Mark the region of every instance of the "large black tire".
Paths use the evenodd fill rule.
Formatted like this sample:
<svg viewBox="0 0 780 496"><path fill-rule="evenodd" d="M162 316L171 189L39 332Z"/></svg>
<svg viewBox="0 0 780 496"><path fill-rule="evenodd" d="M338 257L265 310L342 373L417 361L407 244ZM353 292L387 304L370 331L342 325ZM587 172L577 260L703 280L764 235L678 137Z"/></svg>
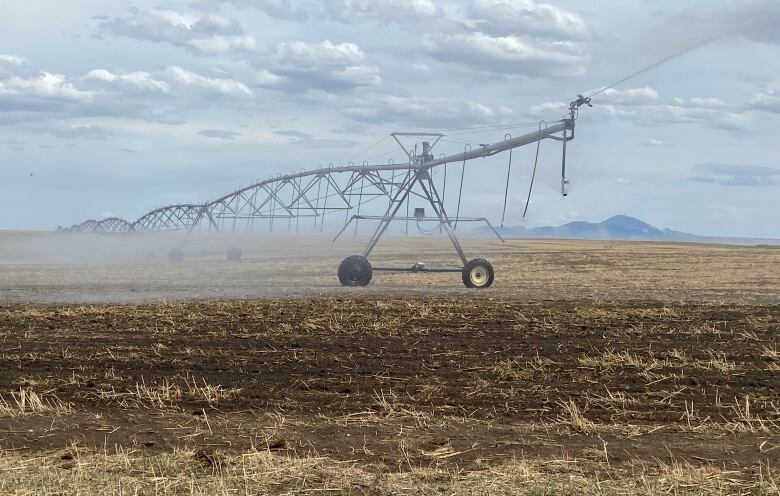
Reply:
<svg viewBox="0 0 780 496"><path fill-rule="evenodd" d="M226 254L227 260L232 261L240 261L242 257L242 253L240 249L236 247L231 247L227 249Z"/></svg>
<svg viewBox="0 0 780 496"><path fill-rule="evenodd" d="M486 259L478 258L467 262L462 271L462 279L465 286L469 288L487 288L491 286L494 280L494 270L491 264Z"/></svg>
<svg viewBox="0 0 780 496"><path fill-rule="evenodd" d="M168 253L168 259L169 263L174 264L182 263L184 259L184 253L182 249L178 248L172 248Z"/></svg>
<svg viewBox="0 0 780 496"><path fill-rule="evenodd" d="M354 255L348 257L341 262L338 271L338 276L339 280L343 286L364 286L368 285L372 278L372 266L365 257L358 255Z"/></svg>

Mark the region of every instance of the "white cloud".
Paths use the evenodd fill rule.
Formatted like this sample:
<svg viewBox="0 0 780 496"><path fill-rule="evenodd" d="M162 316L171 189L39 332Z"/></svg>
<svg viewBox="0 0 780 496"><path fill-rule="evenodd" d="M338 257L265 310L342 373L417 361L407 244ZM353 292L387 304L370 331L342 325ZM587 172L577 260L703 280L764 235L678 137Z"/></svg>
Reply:
<svg viewBox="0 0 780 496"><path fill-rule="evenodd" d="M780 114L780 92L773 90L769 90L767 91L758 93L749 103L749 108L753 110L773 113Z"/></svg>
<svg viewBox="0 0 780 496"><path fill-rule="evenodd" d="M174 66L154 74L144 71L123 72L100 68L93 69L80 79L71 79L64 75L39 70L26 64L18 66L18 74L6 75L0 71L0 124L8 124L40 122L52 119L77 119L97 117L111 117L169 124L183 124L186 111L193 107L192 102L201 100L206 93L245 98L254 96L252 92L245 84L231 79L211 78ZM48 134L78 138L98 138L96 129L80 125L72 128L53 127Z"/></svg>
<svg viewBox="0 0 780 496"><path fill-rule="evenodd" d="M190 31L192 30L194 24L198 23L198 17L184 13L180 13L170 10L158 10L153 12L160 18L166 21L169 25L177 27L182 27ZM223 24L225 23L217 23L217 25Z"/></svg>
<svg viewBox="0 0 780 496"><path fill-rule="evenodd" d="M116 74L106 69L94 69L89 72L84 79L119 84L132 88L145 91L168 93L171 87L164 81L157 80L152 77L150 73L141 71L132 72L125 74Z"/></svg>
<svg viewBox="0 0 780 496"><path fill-rule="evenodd" d="M529 116L541 119L545 119L558 118L558 117L568 113L569 109L569 105L564 102L558 101L554 101L550 102L546 102L532 106L528 112Z"/></svg>
<svg viewBox="0 0 780 496"><path fill-rule="evenodd" d="M188 49L196 54L205 55L213 55L255 50L257 41L252 37L245 35L243 30L236 20L216 15L199 15L159 9L144 11L132 8L127 16L104 19L100 22L99 29L103 33L159 43L163 42Z"/></svg>
<svg viewBox="0 0 780 496"><path fill-rule="evenodd" d="M320 3L328 19L346 23L359 23L367 21L374 21L384 24L396 23L403 24L416 24L423 20L429 20L441 15L442 11L433 0L325 0Z"/></svg>
<svg viewBox="0 0 780 496"><path fill-rule="evenodd" d="M119 74L103 69L96 69L77 81L65 75L42 71L26 64L19 67L19 74L7 76L0 73L0 124L37 123L52 119L79 119L85 117L107 116L162 121L162 116L154 116L152 109L158 108L158 102L150 96L161 91L140 90L140 88L167 88L166 84L142 72ZM47 134L70 133L70 137L95 137L94 129L78 126L65 132L61 126L56 126ZM144 93L143 98L138 97L138 93Z"/></svg>
<svg viewBox="0 0 780 496"><path fill-rule="evenodd" d="M703 108L694 106L672 105L659 105L649 106L638 111L627 114L628 118L637 124L651 126L664 126L672 124L693 124L735 132L743 132L749 127L750 119L747 115L734 111L724 111L719 109Z"/></svg>
<svg viewBox="0 0 780 496"><path fill-rule="evenodd" d="M662 127L671 125L690 124L736 132L743 132L750 126L750 116L736 111L726 111L704 108L700 108L675 104L659 104L633 108L614 105L602 105L594 104L593 112L603 118L630 121L637 125L653 127Z"/></svg>
<svg viewBox="0 0 780 496"><path fill-rule="evenodd" d="M32 78L40 76L40 71L31 66L25 58L13 55L0 55L0 80L14 76L24 78Z"/></svg>
<svg viewBox="0 0 780 496"><path fill-rule="evenodd" d="M202 88L226 95L248 97L253 96L253 92L243 83L231 79L209 78L187 70L178 66L171 66L166 69L167 75L173 80L183 85Z"/></svg>
<svg viewBox="0 0 780 496"><path fill-rule="evenodd" d="M18 56L0 54L0 63L11 65L20 66L27 65L27 61L23 58Z"/></svg>
<svg viewBox="0 0 780 496"><path fill-rule="evenodd" d="M516 74L532 78L540 78L558 76L570 76L584 73L585 54L579 44L566 41L545 41L522 35L494 36L479 32L474 33L435 35L427 39L428 49L431 56L443 62L451 62L497 73Z"/></svg>
<svg viewBox="0 0 780 496"><path fill-rule="evenodd" d="M357 121L377 124L398 123L429 128L443 128L478 123L501 123L512 116L512 110L506 107L491 107L478 102L466 101L455 101L445 98L420 98L391 95L359 102L346 108L344 114Z"/></svg>
<svg viewBox="0 0 780 496"><path fill-rule="evenodd" d="M342 67L360 64L365 61L366 56L359 46L353 43L347 43L335 44L327 39L319 44L300 41L283 42L279 44L277 53L280 59L280 63L292 66L307 65L313 65L317 67Z"/></svg>
<svg viewBox="0 0 780 496"><path fill-rule="evenodd" d="M499 36L531 35L555 39L584 39L588 34L588 28L582 17L575 13L548 4L540 3L530 0L474 0L467 9L468 16L472 24L478 29L483 32Z"/></svg>
<svg viewBox="0 0 780 496"><path fill-rule="evenodd" d="M721 100L717 98L707 97L692 97L688 99L676 98L673 100L676 105L695 108L725 108L727 105Z"/></svg>
<svg viewBox="0 0 780 496"><path fill-rule="evenodd" d="M593 98L594 108L587 111L594 113L597 118L630 121L639 126L664 126L678 124L690 124L736 132L746 131L750 124L750 116L741 109L733 108L718 98L705 97L675 98L668 103L660 101L656 90L649 87L620 90L610 89ZM567 111L569 105L559 101L552 101L529 107L528 115L538 118L549 118L557 113L561 115Z"/></svg>
<svg viewBox="0 0 780 496"><path fill-rule="evenodd" d="M96 69L91 71L84 77L85 81L105 83L101 88L107 88L126 96L139 91L155 93L171 93L172 85L204 89L226 95L244 97L250 97L254 95L249 87L243 83L232 79L218 78L210 78L177 66L172 66L155 75L142 71L138 71L121 74L112 72L106 69ZM176 96L187 97L186 93L179 91Z"/></svg>
<svg viewBox="0 0 780 496"><path fill-rule="evenodd" d="M213 105L216 101L213 95L231 97L218 99L220 109L244 111L248 108L246 102L254 96L252 90L245 84L234 79L208 77L175 65L155 72L137 71L120 71L104 68L95 68L79 79L40 70L27 64L15 66L17 74L0 71L0 125L24 123L39 126L41 133L64 137L87 139L106 139L102 129L83 125L83 118L107 117L176 125L185 123L189 110L200 107L205 98ZM68 119L79 120L75 126L63 127L61 122ZM52 121L48 128L45 121Z"/></svg>
<svg viewBox="0 0 780 496"><path fill-rule="evenodd" d="M0 95L64 100L77 101L87 101L92 99L93 95L91 92L79 90L72 83L67 81L65 76L61 74L54 74L44 71L34 77L26 78L15 76L0 81Z"/></svg>
<svg viewBox="0 0 780 496"><path fill-rule="evenodd" d="M655 147L659 148L667 147L671 146L664 141L659 139L649 138L645 140L644 145L650 147Z"/></svg>
<svg viewBox="0 0 780 496"><path fill-rule="evenodd" d="M633 106L653 103L658 100L658 94L656 90L650 87L643 87L641 88L632 88L624 90L620 90L613 88L608 89L598 95L598 100L609 104Z"/></svg>
<svg viewBox="0 0 780 496"><path fill-rule="evenodd" d="M262 86L274 86L282 82L285 78L278 76L267 70L261 70L255 74L255 84Z"/></svg>
<svg viewBox="0 0 780 496"><path fill-rule="evenodd" d="M302 41L281 42L277 47L271 71L275 76L284 78L292 89L298 90L301 86L307 89L314 88L327 91L335 91L355 88L361 86L372 86L380 83L379 69L374 65L369 63L366 55L358 45L353 43L343 43L337 44L327 40L320 43L309 43Z"/></svg>
<svg viewBox="0 0 780 496"><path fill-rule="evenodd" d="M223 54L235 51L253 51L256 47L256 40L250 36L213 36L206 38L200 38L188 41L188 44L198 53L210 55Z"/></svg>
<svg viewBox="0 0 780 496"><path fill-rule="evenodd" d="M249 7L258 9L270 17L283 20L302 21L307 21L309 18L309 14L306 10L299 8L294 8L289 0L226 0L235 6L240 8Z"/></svg>
<svg viewBox="0 0 780 496"><path fill-rule="evenodd" d="M520 75L531 78L569 77L584 74L587 57L583 41L589 38L587 25L580 15L551 5L528 0L469 0L462 17L453 17L438 25L441 29L427 30L428 34L424 39L424 46L428 55L442 62L452 63L487 72L510 75Z"/></svg>

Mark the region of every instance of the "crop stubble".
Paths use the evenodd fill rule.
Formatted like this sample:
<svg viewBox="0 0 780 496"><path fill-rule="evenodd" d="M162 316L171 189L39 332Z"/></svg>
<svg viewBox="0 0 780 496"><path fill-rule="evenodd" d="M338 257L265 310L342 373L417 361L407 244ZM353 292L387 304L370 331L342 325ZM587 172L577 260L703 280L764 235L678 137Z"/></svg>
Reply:
<svg viewBox="0 0 780 496"><path fill-rule="evenodd" d="M260 449L297 457L326 456L330 460L357 461L397 470L444 464L475 471L509 459L594 459L617 466L655 458L715 466L743 475L775 465L780 456L778 385L780 309L770 306L636 303L632 304L526 303L500 299L349 299L234 301L79 307L6 307L0 317L3 346L0 379L6 405L0 445L21 454L47 452L73 444L83 447L120 447L157 452L185 451L237 453ZM36 395L50 407L24 412L19 406L19 391Z"/></svg>
<svg viewBox="0 0 780 496"><path fill-rule="evenodd" d="M775 469L780 461L780 351L776 277L766 272L767 257L745 249L689 247L629 246L624 250L604 245L575 245L575 250L550 253L552 242L542 242L525 273L509 275L495 291L402 298L376 284L366 296L353 291L314 299L293 298L84 305L5 303L0 310L0 489L21 494L89 488L89 492L111 494L117 487L154 493L315 492L327 490L349 493L429 493L435 490L467 494L558 492L580 493L770 493L778 489ZM631 274L653 269L637 262L652 256L671 264L657 263L656 284L631 287ZM561 291L560 298L534 299L546 282ZM521 264L509 253L492 257L510 267ZM544 275L557 263L571 275ZM578 277L591 282L576 299ZM689 264L708 259L709 272Z"/></svg>

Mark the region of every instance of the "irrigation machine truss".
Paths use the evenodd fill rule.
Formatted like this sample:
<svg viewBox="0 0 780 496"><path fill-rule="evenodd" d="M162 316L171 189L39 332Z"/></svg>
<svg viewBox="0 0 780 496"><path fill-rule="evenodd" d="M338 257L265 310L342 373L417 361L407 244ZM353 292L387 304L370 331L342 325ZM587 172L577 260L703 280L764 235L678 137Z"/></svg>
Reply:
<svg viewBox="0 0 780 496"><path fill-rule="evenodd" d="M189 235L195 229L205 226L211 230L235 229L243 224L253 226L255 222L264 219L269 222L269 229L273 232L274 220L286 220L290 230L294 218L296 233L302 218L314 218L314 229L323 229L325 214L346 211L345 222L334 241L352 224L364 220L379 221L362 253L344 258L338 269L338 279L344 286L365 286L370 282L375 271L414 272L444 272L461 273L464 286L472 288L488 288L494 281L494 270L489 261L481 258L468 259L456 235L457 224L463 222L484 222L502 242L499 234L486 218L460 218L460 194L455 218L447 214L444 202L432 178L433 168L445 166L445 190L446 186L446 164L461 163L490 156L547 139L562 141L561 194L567 195L566 160L566 144L574 138L575 123L579 108L584 105L590 106L590 97L580 96L569 104L569 112L565 118L552 124L542 121L536 131L515 137L506 136L503 141L481 145L473 150L468 144L462 153L435 157L432 150L444 135L436 133L391 133L393 137L408 158L408 163L368 164L322 168L271 178L240 189L205 204L178 204L155 209L133 222L113 217L99 221L91 220L67 229L67 231L105 233L186 230ZM432 267L420 262L407 267L373 267L368 258L393 221L438 224L432 229L446 234L463 265L456 267ZM360 215L360 205L378 197L386 197L388 204L383 216ZM432 216L426 216L425 208L415 208L413 216L408 213L409 198L413 196L422 199L432 209ZM422 138L422 153L408 150L401 141L406 138ZM175 263L183 261L184 253L180 245L169 252L169 261ZM231 260L241 260L241 251L231 247L226 256ZM349 176L346 186L338 183L336 176ZM360 184L359 201L353 202L354 189ZM405 202L407 206L405 215L398 215ZM354 207L358 211L349 217Z"/></svg>

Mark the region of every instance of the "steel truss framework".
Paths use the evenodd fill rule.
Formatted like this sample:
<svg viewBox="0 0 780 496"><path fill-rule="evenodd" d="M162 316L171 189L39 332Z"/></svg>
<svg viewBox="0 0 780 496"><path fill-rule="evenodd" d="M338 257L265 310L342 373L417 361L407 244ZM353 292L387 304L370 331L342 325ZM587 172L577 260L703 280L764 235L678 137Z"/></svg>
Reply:
<svg viewBox="0 0 780 496"><path fill-rule="evenodd" d="M574 138L574 125L577 109L583 102L574 101L571 106L571 116L551 125L541 124L537 131L471 150L468 146L463 153L434 158L430 153L432 146L428 144L421 155L413 155L402 146L410 161L403 164L368 164L321 168L270 178L242 188L209 202L201 204L176 204L155 209L132 222L113 217L97 221L93 219L72 227L68 231L107 233L165 231L204 229L222 231L253 229L267 226L270 231L281 228L298 230L308 218L315 229L322 231L326 217L342 212L346 223L370 217L360 215L361 206L369 202L384 199L387 211L384 217L378 217L380 224L372 239L380 237L391 220L396 219L402 203L412 194L424 199L433 206L436 217L428 220L438 220L451 238L454 226L444 210L444 202L433 185L431 174L433 168L453 163L461 163L465 166L468 161L493 155L545 139L563 141L565 159L565 143ZM562 169L561 190L566 193L565 162ZM429 134L395 133L394 138L401 144L397 136L412 134L416 136L442 136ZM408 211L405 220L410 220Z"/></svg>

